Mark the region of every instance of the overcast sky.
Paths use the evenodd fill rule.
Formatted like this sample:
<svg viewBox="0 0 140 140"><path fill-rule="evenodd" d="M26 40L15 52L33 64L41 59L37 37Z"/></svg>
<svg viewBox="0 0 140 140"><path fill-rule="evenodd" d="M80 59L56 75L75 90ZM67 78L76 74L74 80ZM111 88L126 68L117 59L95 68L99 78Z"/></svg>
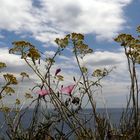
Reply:
<svg viewBox="0 0 140 140"><path fill-rule="evenodd" d="M120 33L129 33L135 35L135 31L136 27L140 24L140 7L140 0L19 0L17 3L17 0L0 0L0 61L7 63L8 68L4 70L7 72L11 72L17 75L21 71L25 71L29 73L33 73L31 71L20 58L19 56L8 54L8 50L11 46L11 42L19 40L26 40L30 42L47 55L53 55L56 48L57 47L54 41L56 37L62 37L68 33L74 32L83 33L85 36L85 40L88 45L94 50L94 53L85 57L83 64L89 67L90 72L91 71L97 68L107 67L106 68L116 67L112 73L103 82L103 95L96 94L97 100L99 107L103 106L101 97L104 96L106 103L108 107L120 107L124 106L128 92L129 83L128 72L127 66L126 59L123 53L123 49L117 44L112 39ZM78 75L75 62L73 56L69 55L70 50L67 50L65 54L57 58L58 59L57 63L54 67L54 71L57 68L61 68L67 84L72 83L71 80L72 75ZM29 87L29 80L24 86L28 89ZM33 82L37 82L34 75L32 74ZM10 98L8 102L13 102ZM19 90L23 87L19 87L18 86Z"/></svg>

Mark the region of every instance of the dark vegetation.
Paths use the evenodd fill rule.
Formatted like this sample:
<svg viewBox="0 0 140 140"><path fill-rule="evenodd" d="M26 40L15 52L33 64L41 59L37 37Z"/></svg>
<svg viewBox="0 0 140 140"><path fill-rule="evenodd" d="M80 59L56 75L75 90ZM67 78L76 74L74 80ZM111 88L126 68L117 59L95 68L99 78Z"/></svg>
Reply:
<svg viewBox="0 0 140 140"><path fill-rule="evenodd" d="M117 42L124 48L124 52L126 56L127 60L130 80L130 88L129 99L126 101L127 105L125 109L122 114L119 126L115 126L111 125L110 119L101 114L97 112L96 101L93 97L96 87L102 88L100 81L110 73L113 69L98 69L94 70L92 74L89 74L88 68L82 66L79 59L83 59L85 55L94 52L84 42L84 37L82 34L72 33L67 35L62 39L57 38L55 41L57 43L58 47L53 57L50 58L46 56L46 58L42 57L42 53L33 45L31 43L24 41L17 41L13 42L13 47L9 51L10 54L20 55L21 57L37 76L40 79L41 83L32 88L32 92L33 92L36 87L38 87L38 97L34 98L32 93L27 93L25 93L25 100L31 100L31 102L26 108L22 108L21 101L17 98L15 101L15 106L16 107L12 108L6 105L3 101L8 96L12 96L16 92L13 87L15 87L26 78L31 78L26 72L21 72L22 81L18 81L16 77L12 74L8 73L2 73L7 65L3 62L0 62L1 77L3 77L4 83L1 88L0 93L1 100L0 103L1 110L4 115L6 126L5 135L11 140L67 140L71 139L80 140L140 140L140 125L139 98L139 86L138 81L137 70L136 66L140 64L140 41L139 36L136 38L129 34L121 34L116 37L115 40ZM56 70L55 74L51 73L52 66L55 65L55 60L57 56L62 54L64 50L69 47L72 48L72 53L76 60L81 75L79 79L77 77L73 77L73 85L65 86L61 86L61 81L66 80L61 74L61 69ZM92 108L91 117L87 120L83 119L80 115L80 111L82 110L82 103L85 96L87 96L90 104ZM34 106L33 111L32 119L28 127L26 129L23 125L23 118L32 105ZM42 62L45 63L46 74L42 73L40 69ZM87 127L87 123L94 124L94 128ZM52 110L48 109L48 104L52 106ZM140 33L140 27L138 27L136 32ZM43 109L41 105L42 101L44 104ZM77 92L79 93L78 97L75 93ZM43 116L43 119L40 119L40 116ZM68 131L65 130L67 125Z"/></svg>

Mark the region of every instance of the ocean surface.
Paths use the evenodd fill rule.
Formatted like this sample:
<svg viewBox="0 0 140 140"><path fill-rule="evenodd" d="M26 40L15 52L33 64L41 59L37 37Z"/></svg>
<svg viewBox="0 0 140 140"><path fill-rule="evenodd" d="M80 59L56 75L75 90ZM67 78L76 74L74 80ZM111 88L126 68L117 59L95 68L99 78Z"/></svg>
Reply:
<svg viewBox="0 0 140 140"><path fill-rule="evenodd" d="M103 108L99 108L98 110L97 108L97 112L101 114L102 115L103 115L108 118L108 117L111 119L109 119L112 125L117 126L118 126L120 121L121 115L123 111L123 109L121 108L108 108L107 110ZM4 117L3 112L0 112L0 140L1 140L1 137L5 137L6 139L7 140L9 139L6 137L5 136L7 127L6 126L5 120ZM29 125L32 119L33 110L31 109L27 111L25 116L24 117L22 121L24 128L28 128ZM90 118L92 111L91 109L86 109L82 111L79 114L83 119L88 120ZM88 122L87 124L90 128L94 126L90 123L92 122ZM64 126L65 131L68 132L69 130L70 129L66 126Z"/></svg>

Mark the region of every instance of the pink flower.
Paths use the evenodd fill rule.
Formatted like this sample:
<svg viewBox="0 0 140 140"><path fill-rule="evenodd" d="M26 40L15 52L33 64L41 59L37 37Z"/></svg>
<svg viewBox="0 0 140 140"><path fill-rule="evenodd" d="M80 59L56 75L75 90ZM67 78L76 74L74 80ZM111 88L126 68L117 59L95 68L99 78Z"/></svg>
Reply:
<svg viewBox="0 0 140 140"><path fill-rule="evenodd" d="M60 68L56 70L55 75L56 76L60 71L61 73L61 69Z"/></svg>
<svg viewBox="0 0 140 140"><path fill-rule="evenodd" d="M37 90L36 93L41 96L44 96L49 94L50 92L47 90L43 89L41 90Z"/></svg>
<svg viewBox="0 0 140 140"><path fill-rule="evenodd" d="M70 95L71 95L73 88L74 90L75 85L70 85L68 86L63 88L62 86L61 91L62 93L66 93Z"/></svg>

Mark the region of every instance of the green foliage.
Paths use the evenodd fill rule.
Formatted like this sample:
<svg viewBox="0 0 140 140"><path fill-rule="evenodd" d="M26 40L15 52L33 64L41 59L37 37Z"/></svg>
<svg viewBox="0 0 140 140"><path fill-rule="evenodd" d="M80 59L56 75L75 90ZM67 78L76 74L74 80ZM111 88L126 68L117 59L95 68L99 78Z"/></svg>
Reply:
<svg viewBox="0 0 140 140"><path fill-rule="evenodd" d="M21 72L20 74L22 77L22 82L24 78L29 78L29 75L25 72Z"/></svg>
<svg viewBox="0 0 140 140"><path fill-rule="evenodd" d="M64 77L61 75L56 75L56 76L59 81L64 81Z"/></svg>
<svg viewBox="0 0 140 140"><path fill-rule="evenodd" d="M69 42L67 41L69 41L69 37L67 35L66 37L62 39L56 38L55 42L58 44L56 45L58 45L62 48L66 48L66 46L67 46Z"/></svg>
<svg viewBox="0 0 140 140"><path fill-rule="evenodd" d="M25 93L25 95L24 95L26 99L32 99L34 97L29 93Z"/></svg>
<svg viewBox="0 0 140 140"><path fill-rule="evenodd" d="M83 73L87 73L88 71L89 70L85 67L81 67L81 69Z"/></svg>
<svg viewBox="0 0 140 140"><path fill-rule="evenodd" d="M13 74L4 74L3 76L5 79L7 83L15 85L19 83L18 82L16 78Z"/></svg>
<svg viewBox="0 0 140 140"><path fill-rule="evenodd" d="M55 43L59 46L52 58L47 56L45 58L40 55L42 55L36 47L30 43L25 41L17 41L13 42L13 48L9 49L9 53L20 55L21 57L26 63L33 71L40 80L39 84L37 84L31 89L29 93L25 91L24 97L25 101L32 101L24 108L24 103L17 95L14 103L14 108L11 108L4 104L3 99L7 97L6 95L12 95L17 92L14 90L14 86L18 84L17 78L12 74L7 73L3 75L5 80L5 84L2 88L0 92L1 100L0 108L3 112L5 116L5 120L8 125L6 126L8 127L7 132L9 139L23 139L27 140L48 139L58 139L69 140L70 135L73 135L75 139L84 140L82 139L93 140L101 140L105 139L109 140L113 139L120 140L131 140L140 138L139 131L140 133L140 120L138 96L139 90L139 84L138 84L136 64L140 64L140 42L139 38L136 38L129 34L121 34L116 37L115 41L121 44L124 49L125 54L127 58L128 66L130 74L131 81L130 94L130 98L127 104L126 113L123 114L121 124L118 128L112 125L110 121L107 112L106 114L108 118L101 114L97 112L96 105L96 101L93 96L97 90L97 92L101 91L102 86L100 85L100 81L105 77L112 71L105 68L101 69L97 68L91 75L89 68L85 66L81 65L80 60L84 58L84 56L93 52L93 51L84 41L84 35L79 33L72 33L67 35L63 38L56 38ZM73 84L69 86L65 86L65 78L61 72L61 68L57 69L55 73L52 73L52 66L55 65L55 58L60 55L67 47L72 47L72 54L75 58L79 70L81 75L78 77L73 77ZM33 104L34 109L32 118L28 128L24 128L22 125L22 119L28 110ZM92 108L91 116L88 120L86 119L85 120L81 117L81 113L84 108L83 106L89 104L89 102ZM40 61L40 58L45 64L45 74L39 69L40 63L36 64L37 60ZM22 79L27 78L30 80L30 75L25 72L21 72L20 75ZM68 126L70 131L65 133L64 127L64 123ZM95 129L86 126L89 122L93 127L93 120L95 124ZM0 68L6 67L6 63L0 62ZM128 109L131 105L130 101L132 100L132 112L129 112ZM37 87L37 95L33 96L32 93L35 93ZM138 27L136 32L140 32L140 27ZM89 100L85 103L84 97ZM52 110L49 109L48 106L52 106ZM9 113L12 111L12 115ZM86 114L82 114L86 117ZM40 105L44 104L44 106ZM41 118L43 115L43 119Z"/></svg>
<svg viewBox="0 0 140 140"><path fill-rule="evenodd" d="M10 94L15 93L15 90L11 87L8 86L4 88L4 92L8 95L12 95Z"/></svg>
<svg viewBox="0 0 140 140"><path fill-rule="evenodd" d="M52 58L46 58L46 62L47 62L51 65L53 65L55 62L56 61Z"/></svg>
<svg viewBox="0 0 140 140"><path fill-rule="evenodd" d="M140 40L136 38L135 39L132 35L126 34L121 34L113 40L116 40L114 41L121 43L121 47L122 45L125 49L125 53L131 60L137 62L135 63L140 63Z"/></svg>
<svg viewBox="0 0 140 140"><path fill-rule="evenodd" d="M131 82L130 91L129 100L128 98L127 106L126 110L122 116L123 123L121 127L122 131L129 133L128 131L131 131L131 133L134 133L130 136L132 140L133 139L140 139L140 134L139 136L140 129L140 125L139 127L140 122L139 102L139 86L137 72L136 64L140 64L140 40L138 35L138 38L131 36L133 35L127 34L121 34L117 37L116 36L115 41L121 43L121 46L123 46L125 54L127 58L129 74L130 74L130 78ZM140 25L137 29L138 34L140 31ZM132 103L132 111L131 113L130 108ZM129 129L128 126L131 126ZM130 130L130 128L132 129L134 130ZM131 119L131 124L130 122Z"/></svg>
<svg viewBox="0 0 140 140"><path fill-rule="evenodd" d="M62 39L57 38L55 41L61 48L66 48L70 43L70 46L72 42L73 47L73 51L77 53L83 57L84 56L89 53L92 53L93 51L92 49L88 47L89 46L85 44L84 41L84 35L77 33L72 33L67 35Z"/></svg>
<svg viewBox="0 0 140 140"><path fill-rule="evenodd" d="M0 108L1 111L6 113L10 112L11 109L9 107L5 106L4 106Z"/></svg>
<svg viewBox="0 0 140 140"><path fill-rule="evenodd" d="M26 55L34 60L38 60L40 57L40 55L37 49L33 48L30 48L28 54Z"/></svg>
<svg viewBox="0 0 140 140"><path fill-rule="evenodd" d="M21 58L26 60L28 56L30 58L31 58L34 64L35 64L35 61L40 59L41 56L39 52L35 47L35 45L34 47L31 43L24 41L16 41L12 43L14 47L9 50L9 53L14 54L22 55L21 56Z"/></svg>
<svg viewBox="0 0 140 140"><path fill-rule="evenodd" d="M19 99L16 99L16 100L15 104L18 105L22 104L21 103Z"/></svg>
<svg viewBox="0 0 140 140"><path fill-rule="evenodd" d="M0 62L0 69L7 67L6 66L6 64L2 62Z"/></svg>
<svg viewBox="0 0 140 140"><path fill-rule="evenodd" d="M14 47L9 50L9 53L12 53L12 54L18 54L21 55L23 59L24 58L24 55L26 54L25 52L26 52L26 50L28 51L30 48L34 48L34 46L30 43L25 41L15 41L12 43ZM25 53L25 54L24 54Z"/></svg>
<svg viewBox="0 0 140 140"><path fill-rule="evenodd" d="M93 72L92 76L97 77L103 77L108 75L109 71L108 70L104 68L103 70L99 69L97 69Z"/></svg>
<svg viewBox="0 0 140 140"><path fill-rule="evenodd" d="M140 26L137 27L137 32L140 33Z"/></svg>

